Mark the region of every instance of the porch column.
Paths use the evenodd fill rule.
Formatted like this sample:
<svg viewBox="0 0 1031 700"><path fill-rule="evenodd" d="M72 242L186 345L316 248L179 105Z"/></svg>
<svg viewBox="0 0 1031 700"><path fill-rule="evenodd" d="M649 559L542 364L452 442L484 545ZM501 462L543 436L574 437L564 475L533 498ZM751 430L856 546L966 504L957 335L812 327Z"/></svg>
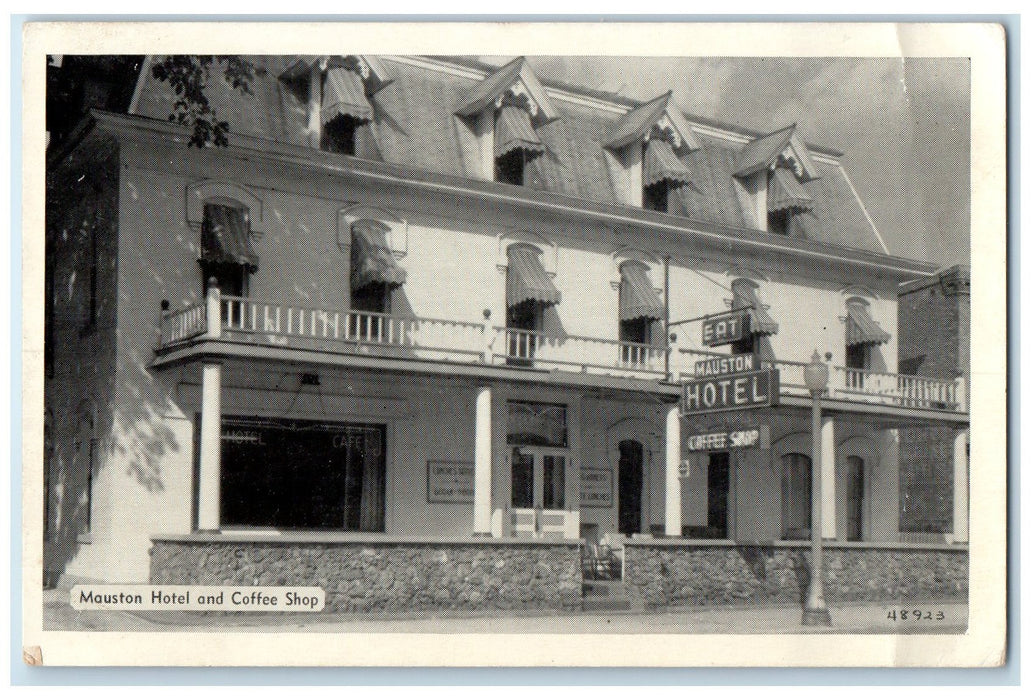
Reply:
<svg viewBox="0 0 1031 700"><path fill-rule="evenodd" d="M492 420L491 411L492 391L490 387L480 387L477 392L476 401L474 464L473 534L477 536L490 536L491 532L492 441Z"/></svg>
<svg viewBox="0 0 1031 700"><path fill-rule="evenodd" d="M221 362L205 362L202 367L202 392L200 442L200 458L198 480L198 529L208 531L218 531L220 526L221 416Z"/></svg>
<svg viewBox="0 0 1031 700"><path fill-rule="evenodd" d="M666 419L665 478L665 535L677 537L682 536L681 513L681 487L679 469L681 458L681 431L679 405L675 404L667 409Z"/></svg>
<svg viewBox="0 0 1031 700"><path fill-rule="evenodd" d="M954 437L953 480L953 542L967 542L969 538L968 507L969 497L968 448L968 430L957 430Z"/></svg>
<svg viewBox="0 0 1031 700"><path fill-rule="evenodd" d="M822 425L821 438L821 490L823 515L822 520L822 538L831 540L836 539L836 447L834 418L824 416Z"/></svg>

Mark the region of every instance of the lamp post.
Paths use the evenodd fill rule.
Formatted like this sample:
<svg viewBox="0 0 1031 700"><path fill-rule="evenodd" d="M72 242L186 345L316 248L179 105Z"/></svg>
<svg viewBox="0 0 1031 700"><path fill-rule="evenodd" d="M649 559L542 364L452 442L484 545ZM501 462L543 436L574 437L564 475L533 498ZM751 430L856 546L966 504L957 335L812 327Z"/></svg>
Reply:
<svg viewBox="0 0 1031 700"><path fill-rule="evenodd" d="M809 626L831 626L831 621L823 593L822 552L822 467L821 460L822 450L821 439L822 429L821 398L828 385L829 373L828 365L822 361L815 349L811 361L804 367L804 381L812 396L812 436L813 434L811 489L811 526L810 530L811 550L811 572L808 593L803 611L802 624Z"/></svg>

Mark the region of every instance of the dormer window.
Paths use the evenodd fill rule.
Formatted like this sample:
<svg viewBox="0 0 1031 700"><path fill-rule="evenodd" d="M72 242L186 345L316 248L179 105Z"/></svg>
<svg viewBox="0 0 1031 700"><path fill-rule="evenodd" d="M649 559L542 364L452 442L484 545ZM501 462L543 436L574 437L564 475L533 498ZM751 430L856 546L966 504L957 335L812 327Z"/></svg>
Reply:
<svg viewBox="0 0 1031 700"><path fill-rule="evenodd" d="M667 93L623 115L613 127L605 143L606 148L618 159L621 167L615 178L625 204L663 212L679 212L681 208L673 206L677 189L690 183L690 172L680 157L701 147L686 120L671 102L672 92Z"/></svg>
<svg viewBox="0 0 1031 700"><path fill-rule="evenodd" d="M529 110L514 104L503 103L496 113L494 132L494 146L495 160L494 177L495 181L516 185L528 184L526 176L527 164L544 154L544 147L532 126Z"/></svg>
<svg viewBox="0 0 1031 700"><path fill-rule="evenodd" d="M767 231L789 236L797 236L797 214L812 210L812 198L799 181L794 171L786 164L779 164L769 171L767 189Z"/></svg>
<svg viewBox="0 0 1031 700"><path fill-rule="evenodd" d="M799 235L798 215L813 209L813 199L803 184L820 177L816 164L805 145L797 136L795 124L747 143L738 155L735 174L754 204L749 217L756 228L788 236Z"/></svg>
<svg viewBox="0 0 1031 700"><path fill-rule="evenodd" d="M546 147L537 132L539 127L558 119L558 114L545 91L523 58L518 58L489 76L471 90L464 104L454 113L464 119L475 135L479 149L479 161L473 164L473 175L479 177L509 184L538 186L542 183L533 178L531 165L544 154Z"/></svg>
<svg viewBox="0 0 1031 700"><path fill-rule="evenodd" d="M670 195L678 188L688 184L690 173L674 152L670 136L659 129L654 129L651 137L643 144L642 167L642 208L663 212L670 212Z"/></svg>
<svg viewBox="0 0 1031 700"><path fill-rule="evenodd" d="M281 75L308 104L309 116L308 128L312 145L333 153L370 157L376 152L371 127L374 117L374 110L370 100L373 95L392 81L379 61L371 56L322 56L298 59Z"/></svg>

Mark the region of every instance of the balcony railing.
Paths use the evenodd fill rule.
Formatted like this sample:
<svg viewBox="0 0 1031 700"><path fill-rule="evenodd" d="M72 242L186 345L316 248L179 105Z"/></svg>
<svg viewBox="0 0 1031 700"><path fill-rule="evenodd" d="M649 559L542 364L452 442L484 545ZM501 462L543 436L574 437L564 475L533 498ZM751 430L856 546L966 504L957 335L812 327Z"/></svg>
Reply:
<svg viewBox="0 0 1031 700"><path fill-rule="evenodd" d="M160 319L158 353L166 352L200 337L225 339L243 343L384 357L485 364L546 370L561 370L645 379L666 379L674 382L694 376L694 362L724 355L716 352L675 348L572 335L557 336L539 332L500 327L485 323L426 318L409 318L380 313L309 308L222 295L214 290L205 301L173 312L164 311ZM923 409L966 410L964 383L832 366L827 398ZM781 394L809 396L803 377L804 363L778 360L773 364L780 372Z"/></svg>

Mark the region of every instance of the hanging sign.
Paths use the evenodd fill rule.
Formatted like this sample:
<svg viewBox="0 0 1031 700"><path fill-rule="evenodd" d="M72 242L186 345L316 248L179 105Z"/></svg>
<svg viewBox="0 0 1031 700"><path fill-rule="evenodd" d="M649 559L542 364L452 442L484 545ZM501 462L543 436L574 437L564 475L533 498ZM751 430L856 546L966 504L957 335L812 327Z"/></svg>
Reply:
<svg viewBox="0 0 1031 700"><path fill-rule="evenodd" d="M762 426L753 427L730 431L717 431L691 435L687 439L687 449L692 452L703 451L723 451L733 449L758 448L769 448L769 428L766 424Z"/></svg>
<svg viewBox="0 0 1031 700"><path fill-rule="evenodd" d="M777 404L779 399L779 369L765 369L756 371L724 375L684 381L681 408L681 415L695 415L723 411L772 406Z"/></svg>
<svg viewBox="0 0 1031 700"><path fill-rule="evenodd" d="M702 324L702 342L707 346L712 347L740 341L748 337L750 333L750 316L748 308L705 319Z"/></svg>
<svg viewBox="0 0 1031 700"><path fill-rule="evenodd" d="M757 365L755 355L751 353L737 354L720 357L713 357L695 362L695 370L694 374L696 378L716 376L752 371L756 369Z"/></svg>

